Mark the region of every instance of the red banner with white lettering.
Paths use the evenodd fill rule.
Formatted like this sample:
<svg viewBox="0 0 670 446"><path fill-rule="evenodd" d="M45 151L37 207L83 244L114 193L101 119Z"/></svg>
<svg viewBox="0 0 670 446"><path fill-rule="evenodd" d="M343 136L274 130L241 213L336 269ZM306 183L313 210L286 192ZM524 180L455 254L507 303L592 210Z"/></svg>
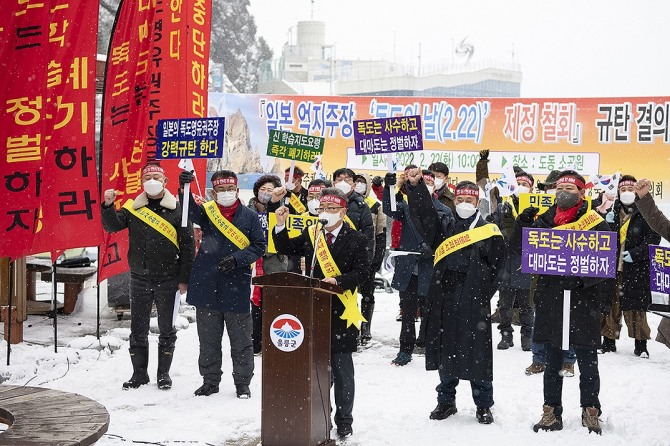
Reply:
<svg viewBox="0 0 670 446"><path fill-rule="evenodd" d="M56 0L37 2L14 0L3 2L3 13L0 18L0 100L0 140L5 149L0 162L0 208L0 255L15 258L44 251L59 252L68 248L94 246L101 242L102 236L98 198L99 194L95 158L94 114L95 106L95 63L98 7L96 2Z"/></svg>
<svg viewBox="0 0 670 446"><path fill-rule="evenodd" d="M115 189L117 196L115 204L117 210L129 199L134 199L142 192L141 169L149 161L155 160L157 123L159 119L196 117L203 116L193 112L193 97L201 98L203 114L207 104L207 82L197 85L190 82L191 64L195 46L190 44L189 36L197 31L187 26L196 15L203 25L197 29L203 33L205 44L198 48L204 61L204 74L208 72L211 1L179 0L167 2L159 0L122 0L118 10L107 59L103 105L102 148L102 190ZM115 234L108 234L99 254L99 281L127 270L128 239L126 230ZM161 161L168 180L167 187L173 195L177 194L179 172L178 161ZM196 172L204 188L206 173L206 160L193 160ZM194 193L204 195L204 190L195 189Z"/></svg>

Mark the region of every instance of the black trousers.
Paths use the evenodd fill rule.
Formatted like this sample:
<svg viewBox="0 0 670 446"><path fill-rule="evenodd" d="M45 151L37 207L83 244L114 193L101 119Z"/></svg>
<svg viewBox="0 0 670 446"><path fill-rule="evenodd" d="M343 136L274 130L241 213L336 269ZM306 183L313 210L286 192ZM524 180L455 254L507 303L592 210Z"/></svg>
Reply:
<svg viewBox="0 0 670 446"><path fill-rule="evenodd" d="M583 407L596 407L600 409L599 395L600 387L600 380L598 366L598 358L597 351L593 349L574 347L579 368L580 394L580 405ZM547 365L544 374L544 395L545 405L557 407L562 405L563 376L559 374L564 362L564 352L559 348L554 347L546 343Z"/></svg>
<svg viewBox="0 0 670 446"><path fill-rule="evenodd" d="M334 398L336 409L334 420L337 427L346 426L351 426L353 422L353 411L355 391L354 366L351 353L331 353L332 381L334 389Z"/></svg>
<svg viewBox="0 0 670 446"><path fill-rule="evenodd" d="M499 299L498 304L499 308L500 322L497 328L502 332L507 332L512 333L514 330L511 324L514 313L514 304L517 300L519 308L519 316L522 336L530 338L532 330L534 315L530 300L530 290L526 289L512 289L507 288L499 290Z"/></svg>
<svg viewBox="0 0 670 446"><path fill-rule="evenodd" d="M174 276L155 278L151 278L141 275L131 274L130 285L131 333L129 338L130 348L141 348L148 347L148 339L150 320L153 305L155 303L158 315L159 339L159 348L166 349L173 349L177 338L176 331L172 325L175 296L178 289L178 277Z"/></svg>
<svg viewBox="0 0 670 446"><path fill-rule="evenodd" d="M375 302L374 298L375 284L374 282L376 274L380 269L383 261L386 248L385 244L386 242L386 233L385 231L375 237L375 250L368 275L360 286L359 291L362 297L362 302L369 304L374 304Z"/></svg>
<svg viewBox="0 0 670 446"><path fill-rule="evenodd" d="M416 335L415 318L417 313L417 309L421 309L421 313L423 313L422 309L425 297L418 295L418 276L412 274L407 290L399 292L400 298L400 306L402 313L401 330L399 338L400 344L400 352L404 352L412 355L415 345L423 346L422 339L417 339Z"/></svg>
<svg viewBox="0 0 670 446"><path fill-rule="evenodd" d="M253 330L252 328L253 351L254 353L258 353L262 351L262 298L261 301L261 306L257 306L252 303L251 306L252 322Z"/></svg>
<svg viewBox="0 0 670 446"><path fill-rule="evenodd" d="M230 354L232 359L234 383L249 385L254 372L254 362L252 342L252 322L250 313L223 313L200 307L196 307L196 313L198 333L200 347L198 363L200 373L205 383L218 385L221 381L222 369L222 340L224 328L227 328L231 350Z"/></svg>

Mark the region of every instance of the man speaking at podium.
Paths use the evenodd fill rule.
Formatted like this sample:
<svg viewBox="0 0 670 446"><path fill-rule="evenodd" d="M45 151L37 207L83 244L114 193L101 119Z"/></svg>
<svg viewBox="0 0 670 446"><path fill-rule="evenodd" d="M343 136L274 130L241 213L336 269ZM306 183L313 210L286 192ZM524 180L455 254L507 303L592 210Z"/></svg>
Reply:
<svg viewBox="0 0 670 446"><path fill-rule="evenodd" d="M355 388L354 379L354 367L351 353L356 351L358 331L362 317L357 305L356 289L363 281L369 269L369 256L367 250L367 239L363 234L349 227L343 220L347 210L347 198L341 191L335 188L324 188L321 194L317 211L320 223L308 227L297 237L289 238L285 225L289 210L284 206L276 210L276 225L272 235L278 254L305 256L307 273L312 277L321 279L325 282L337 285L347 291L332 300L331 351L332 380L334 387L334 398L336 407L335 420L338 437L343 438L352 435L352 415ZM316 260L314 258L316 244Z"/></svg>

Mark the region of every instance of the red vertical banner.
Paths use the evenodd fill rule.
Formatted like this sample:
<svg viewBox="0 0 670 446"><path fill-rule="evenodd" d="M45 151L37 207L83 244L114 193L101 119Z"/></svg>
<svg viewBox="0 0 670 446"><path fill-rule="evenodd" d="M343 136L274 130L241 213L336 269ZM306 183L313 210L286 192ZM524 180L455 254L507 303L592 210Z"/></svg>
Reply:
<svg viewBox="0 0 670 446"><path fill-rule="evenodd" d="M53 0L49 1L12 0L3 2L3 12L0 16L0 141L4 148L0 160L0 256L18 257L37 252L61 250L65 248L96 245L101 235L98 210L94 209L98 194L95 167L94 131L93 127L95 88L94 74L97 33L97 5L82 1ZM80 23L90 23L83 29L76 28Z"/></svg>
<svg viewBox="0 0 670 446"><path fill-rule="evenodd" d="M46 107L50 138L43 157L43 185L49 185L42 188L42 226L37 232L33 252L53 251L76 247L98 246L102 241L95 140L95 72L97 45L97 7L87 1L51 0L49 15L49 52L46 84L48 97Z"/></svg>
<svg viewBox="0 0 670 446"><path fill-rule="evenodd" d="M155 159L157 123L159 119L190 117L197 117L192 111L187 38L189 34L188 21L195 7L193 0L122 0L118 10L107 61L103 106L102 151L102 190L113 188L117 193L116 209L120 208L127 199L133 199L142 192L141 167L149 160ZM128 270L126 255L128 248L127 232L106 235L106 241L100 252L98 280L103 279ZM167 188L176 196L179 170L176 161L162 161L168 180ZM206 62L209 58L209 20L206 28L202 28L207 43L203 55ZM205 178L206 160L194 162L200 178ZM197 2L209 16L209 1ZM205 77L203 97L205 110L207 85Z"/></svg>
<svg viewBox="0 0 670 446"><path fill-rule="evenodd" d="M0 16L0 139L3 148L0 163L0 256L19 257L31 251L35 234L39 227L40 197L42 190L42 158L46 141L46 82L49 26L48 15L48 4L34 2L26 4L15 0L3 2L3 12Z"/></svg>

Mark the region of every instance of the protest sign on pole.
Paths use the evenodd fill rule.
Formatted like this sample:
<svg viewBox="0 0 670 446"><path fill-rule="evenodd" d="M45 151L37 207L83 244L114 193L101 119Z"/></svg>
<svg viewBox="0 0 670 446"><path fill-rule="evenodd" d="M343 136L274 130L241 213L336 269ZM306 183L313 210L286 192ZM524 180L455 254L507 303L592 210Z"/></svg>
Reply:
<svg viewBox="0 0 670 446"><path fill-rule="evenodd" d="M193 158L221 158L223 154L225 130L225 118L198 118L164 119L158 120L157 132L156 159L180 159L179 167L192 172L194 171ZM184 199L182 205L182 216L181 227L187 227L190 186L190 182L184 185Z"/></svg>
<svg viewBox="0 0 670 446"><path fill-rule="evenodd" d="M617 233L608 231L569 230L548 228L522 228L522 255L521 270L525 273L568 276L595 277L612 278L616 277L617 257ZM563 313L563 350L569 350L570 302L570 290L564 290Z"/></svg>
<svg viewBox="0 0 670 446"><path fill-rule="evenodd" d="M387 171L391 174L394 170L392 157L394 153L418 151L423 150L423 144L421 116L403 116L388 118L362 120L354 121L354 142L356 155L378 155L382 154L386 156ZM395 185L390 185L389 188L392 211L396 211L395 192Z"/></svg>

